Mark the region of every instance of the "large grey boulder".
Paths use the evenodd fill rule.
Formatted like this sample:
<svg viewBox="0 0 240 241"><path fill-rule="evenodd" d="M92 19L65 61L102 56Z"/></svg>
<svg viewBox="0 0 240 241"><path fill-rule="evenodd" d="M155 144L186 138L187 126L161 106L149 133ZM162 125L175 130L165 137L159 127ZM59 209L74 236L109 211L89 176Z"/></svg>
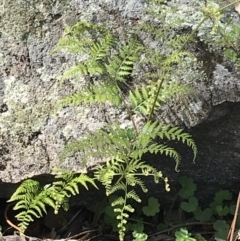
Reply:
<svg viewBox="0 0 240 241"><path fill-rule="evenodd" d="M111 30L121 38L123 31L130 30L139 23L150 18L142 11L146 5L142 0L91 0L87 1L77 0L67 1L63 0L23 1L0 0L0 134L0 152L1 156L0 165L0 197L8 198L20 181L34 177L47 182L51 180L52 167L61 166L79 172L84 172L81 167L81 159L76 157L60 163L59 154L68 142L79 139L86 133L103 127L107 120L111 121L118 120L126 127L131 123L123 107L117 110L110 106L96 107L88 107L84 106L64 108L56 114L54 109L59 99L65 95L74 92L82 84L77 80L68 81L63 87L59 88L59 79L64 70L78 61L81 56L74 56L65 52L59 52L51 56L50 53L63 33L65 26L74 24L79 20L87 20L101 23L106 22ZM190 130L199 148L199 154L195 164L191 163L192 156L189 149L183 148L182 154L181 173L192 176L197 182L212 189L234 185L240 178L238 174L240 149L239 144L240 125L239 118L240 87L239 72L226 61L207 51L205 46L199 45L198 53L202 63L191 63L184 69L179 69L180 81L195 88L199 95L185 97L167 104L159 114L159 119L166 122L183 126ZM186 27L194 28L203 15L197 10L202 5L197 1L191 1L190 5L183 1L175 1L168 3L182 8L182 15L187 17ZM156 166L168 176L173 189L177 189L176 181L180 173L174 173L174 163L169 161L161 161L153 160ZM157 47L158 43L151 40L144 32L141 38L148 44ZM137 80L141 81L141 71L136 69L133 74ZM205 38L204 29L200 29L200 38ZM231 12L233 18L238 21L238 14ZM89 161L88 166L96 165L95 161Z"/></svg>

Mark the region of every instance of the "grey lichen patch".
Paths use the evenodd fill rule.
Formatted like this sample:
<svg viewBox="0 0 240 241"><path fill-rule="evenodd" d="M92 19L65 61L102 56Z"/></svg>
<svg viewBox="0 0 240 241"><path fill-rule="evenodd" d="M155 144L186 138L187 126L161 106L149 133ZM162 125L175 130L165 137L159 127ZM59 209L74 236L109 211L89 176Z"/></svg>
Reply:
<svg viewBox="0 0 240 241"><path fill-rule="evenodd" d="M50 22L53 16L59 12L64 11L63 9L67 9L68 4L67 1L48 0L38 1L29 1L25 0L23 1L19 1L3 0L5 1L1 4L2 6L0 26L1 26L1 31L17 39L26 40L30 34L38 38L44 38L46 31L43 26L46 23Z"/></svg>
<svg viewBox="0 0 240 241"><path fill-rule="evenodd" d="M57 83L41 83L41 80L36 80L26 84L18 80L12 76L5 80L4 102L7 107L7 111L0 114L0 153L5 161L4 172L0 172L0 180L7 182L18 182L23 179L50 172L50 159L48 149L52 149L52 143L50 143L48 147L44 142L44 138L42 134L46 125L53 115L53 111L57 101L58 93ZM51 135L50 131L47 135Z"/></svg>
<svg viewBox="0 0 240 241"><path fill-rule="evenodd" d="M229 72L227 68L220 64L217 64L216 67L215 71L213 73L213 82L211 87L212 93L212 103L214 106L222 103L227 101L232 102L239 102L240 100L240 94L239 96L240 90L240 85L239 76L233 75L233 73Z"/></svg>
<svg viewBox="0 0 240 241"><path fill-rule="evenodd" d="M9 132L13 136L25 135L28 136L32 134L30 133L36 132L41 130L50 114L53 112L53 108L56 103L54 94L50 95L49 96L45 89L40 87L33 90L30 86L17 81L16 81L14 77L6 80L5 83L5 97L4 102L8 107L8 111L3 113L0 118L0 127L2 131Z"/></svg>
<svg viewBox="0 0 240 241"><path fill-rule="evenodd" d="M6 133L1 132L0 144L0 148L2 156L2 160L5 160L3 164L5 165L0 168L4 168L4 171L0 171L0 180L3 182L16 183L24 179L32 177L36 175L40 175L40 174L49 172L49 157L44 146L40 139L34 139L30 141L28 145L24 145L19 141L17 142L15 138L10 136ZM2 152L3 146L6 150L3 154Z"/></svg>

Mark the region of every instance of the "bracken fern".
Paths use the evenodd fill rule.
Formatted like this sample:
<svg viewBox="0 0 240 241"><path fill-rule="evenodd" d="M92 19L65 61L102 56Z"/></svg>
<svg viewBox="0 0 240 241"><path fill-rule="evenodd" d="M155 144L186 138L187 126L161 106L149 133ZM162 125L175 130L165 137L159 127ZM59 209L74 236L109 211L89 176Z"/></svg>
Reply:
<svg viewBox="0 0 240 241"><path fill-rule="evenodd" d="M70 171L55 168L56 173L56 181L43 187L41 185L38 181L30 179L23 182L17 189L8 201L9 202L17 201L14 207L14 210L21 210L16 216L19 223L19 227L22 233L24 233L28 226L30 222L34 221L34 218L38 218L44 215L42 213L47 213L46 208L48 205L54 209L54 212L56 215L61 207L66 211L67 211L69 207L68 200L71 195L75 195L79 193L79 184L83 185L87 190L88 188L87 183L91 184L97 188L97 187L93 179L84 174L76 175Z"/></svg>

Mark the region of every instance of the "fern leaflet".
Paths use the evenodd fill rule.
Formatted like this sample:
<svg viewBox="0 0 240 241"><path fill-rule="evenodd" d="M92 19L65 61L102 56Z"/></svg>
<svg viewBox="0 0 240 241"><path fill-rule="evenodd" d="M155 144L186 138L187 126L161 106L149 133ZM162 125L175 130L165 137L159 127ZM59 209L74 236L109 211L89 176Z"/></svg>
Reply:
<svg viewBox="0 0 240 241"><path fill-rule="evenodd" d="M159 84L160 79L158 82L154 82L150 81L147 85L143 84L140 88L138 86L134 91L130 91L129 96L132 105L134 109L134 111L139 112L144 115L149 115L155 99L157 94L157 91ZM157 101L155 102L154 111L158 111L165 102L180 95L189 94L195 93L193 89L191 87L175 82L168 82L164 81L162 85L161 91L157 97Z"/></svg>
<svg viewBox="0 0 240 241"><path fill-rule="evenodd" d="M130 44L123 47L124 48L119 49L119 55L112 56L108 61L109 63L104 65L106 68L108 73L111 77L112 81L116 82L117 81L123 82L126 81L126 77L130 75L131 75L133 68L134 64L138 58L139 52L141 48L139 46L135 39L131 39L129 43Z"/></svg>
<svg viewBox="0 0 240 241"><path fill-rule="evenodd" d="M119 90L115 85L108 83L110 84L103 84L99 83L99 84L90 88L84 87L79 93L75 93L64 98L59 102L56 108L58 109L67 106L72 105L77 106L81 104L88 104L92 105L94 103L100 103L102 104L108 102L118 106L122 103L122 99L119 94Z"/></svg>

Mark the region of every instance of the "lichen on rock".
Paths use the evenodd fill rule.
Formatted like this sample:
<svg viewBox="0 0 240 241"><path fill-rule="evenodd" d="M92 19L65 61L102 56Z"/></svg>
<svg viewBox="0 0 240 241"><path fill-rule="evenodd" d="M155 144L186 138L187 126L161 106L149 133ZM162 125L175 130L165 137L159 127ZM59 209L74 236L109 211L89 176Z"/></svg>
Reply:
<svg viewBox="0 0 240 241"><path fill-rule="evenodd" d="M1 13L2 17L0 22L1 30L2 32L22 41L27 41L29 34L38 38L43 38L47 31L43 27L44 24L51 20L52 16L50 15L56 15L60 13L69 6L66 1L51 0L37 1L30 1L26 0L22 1L18 1L2 0L3 2L0 1L0 5L2 5L2 9Z"/></svg>
<svg viewBox="0 0 240 241"><path fill-rule="evenodd" d="M21 135L30 135L34 132L40 131L49 116L52 112L56 102L46 95L46 91L40 87L34 90L30 88L31 86L17 81L13 76L5 81L5 97L4 101L8 108L7 112L2 113L0 120L0 124L2 131L10 130L10 134L14 136Z"/></svg>

